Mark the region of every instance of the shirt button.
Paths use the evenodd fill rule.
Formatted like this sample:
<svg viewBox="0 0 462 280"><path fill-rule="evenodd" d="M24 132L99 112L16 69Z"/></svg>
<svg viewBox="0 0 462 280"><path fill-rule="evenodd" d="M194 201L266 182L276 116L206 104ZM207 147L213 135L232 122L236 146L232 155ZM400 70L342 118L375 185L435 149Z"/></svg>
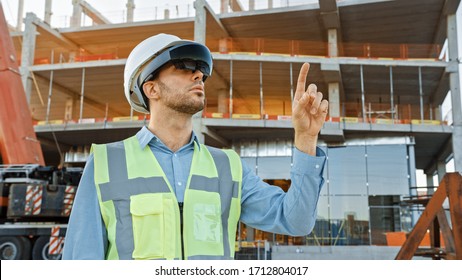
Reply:
<svg viewBox="0 0 462 280"><path fill-rule="evenodd" d="M315 166L316 169L319 169L320 166L317 164Z"/></svg>
<svg viewBox="0 0 462 280"><path fill-rule="evenodd" d="M174 154L175 157L177 157L177 154Z"/></svg>
<svg viewBox="0 0 462 280"><path fill-rule="evenodd" d="M178 182L178 185L181 186L183 184L180 182Z"/></svg>

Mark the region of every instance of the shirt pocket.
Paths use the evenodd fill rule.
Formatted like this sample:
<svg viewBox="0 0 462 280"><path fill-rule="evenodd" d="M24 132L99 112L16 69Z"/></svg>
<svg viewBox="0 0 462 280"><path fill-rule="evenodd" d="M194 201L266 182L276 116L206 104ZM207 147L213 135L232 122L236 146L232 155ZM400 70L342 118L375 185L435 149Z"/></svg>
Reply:
<svg viewBox="0 0 462 280"><path fill-rule="evenodd" d="M133 259L155 259L164 258L164 243L165 239L164 232L164 217L163 196L161 193L133 195L130 200L130 212L132 216L133 228L134 244Z"/></svg>

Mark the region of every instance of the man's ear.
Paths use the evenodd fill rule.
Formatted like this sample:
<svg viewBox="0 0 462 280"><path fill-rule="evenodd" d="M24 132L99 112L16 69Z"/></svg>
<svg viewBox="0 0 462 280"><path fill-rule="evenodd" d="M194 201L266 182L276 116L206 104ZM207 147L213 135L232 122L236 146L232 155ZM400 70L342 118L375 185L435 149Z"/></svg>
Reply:
<svg viewBox="0 0 462 280"><path fill-rule="evenodd" d="M158 83L154 81L148 81L143 84L143 90L148 99L158 99L159 95Z"/></svg>

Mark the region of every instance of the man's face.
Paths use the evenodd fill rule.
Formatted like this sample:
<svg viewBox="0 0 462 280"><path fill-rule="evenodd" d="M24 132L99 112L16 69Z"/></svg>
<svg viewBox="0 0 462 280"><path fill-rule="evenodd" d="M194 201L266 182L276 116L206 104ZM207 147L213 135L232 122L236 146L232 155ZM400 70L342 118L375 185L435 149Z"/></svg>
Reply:
<svg viewBox="0 0 462 280"><path fill-rule="evenodd" d="M184 70L176 69L172 64L161 71L157 79L160 91L160 97L159 101L163 103L166 106L178 112L192 115L204 109L205 99L204 84L202 80L204 74L199 71L192 72L191 70Z"/></svg>

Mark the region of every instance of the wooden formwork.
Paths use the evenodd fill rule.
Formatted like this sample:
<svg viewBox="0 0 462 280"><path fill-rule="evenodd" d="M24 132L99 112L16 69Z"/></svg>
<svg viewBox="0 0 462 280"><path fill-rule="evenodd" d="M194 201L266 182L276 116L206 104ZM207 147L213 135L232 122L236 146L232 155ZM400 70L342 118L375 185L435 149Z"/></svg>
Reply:
<svg viewBox="0 0 462 280"><path fill-rule="evenodd" d="M420 200L418 203L426 205L425 209L397 255L395 259L400 260L410 260L414 255L428 256L437 259L453 259L462 260L462 177L458 172L446 174L434 194L429 200L425 201ZM428 229L430 231L431 243L431 247L426 249L418 249L419 245L427 232ZM447 197L449 200L449 209L452 227L450 226L443 208L443 203ZM440 230L444 241L445 248L441 248L440 243Z"/></svg>

